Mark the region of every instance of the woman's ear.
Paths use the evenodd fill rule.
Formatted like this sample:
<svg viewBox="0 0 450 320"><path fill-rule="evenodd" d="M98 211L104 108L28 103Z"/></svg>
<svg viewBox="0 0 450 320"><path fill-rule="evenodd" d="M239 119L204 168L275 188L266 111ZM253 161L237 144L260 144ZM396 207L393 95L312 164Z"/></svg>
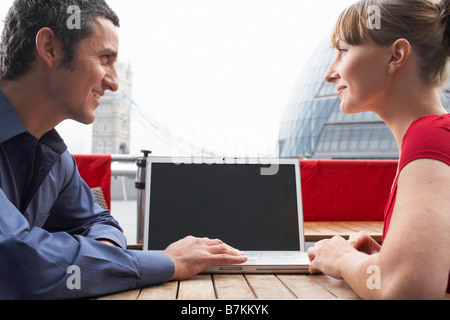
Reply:
<svg viewBox="0 0 450 320"><path fill-rule="evenodd" d="M390 53L391 57L388 68L389 70L389 74L394 74L404 66L409 59L411 52L411 46L408 40L402 38L395 41L390 47Z"/></svg>
<svg viewBox="0 0 450 320"><path fill-rule="evenodd" d="M47 67L51 69L59 66L62 59L63 51L62 44L58 37L55 34L52 29L46 27L39 30L36 36L36 49L39 57L43 64Z"/></svg>

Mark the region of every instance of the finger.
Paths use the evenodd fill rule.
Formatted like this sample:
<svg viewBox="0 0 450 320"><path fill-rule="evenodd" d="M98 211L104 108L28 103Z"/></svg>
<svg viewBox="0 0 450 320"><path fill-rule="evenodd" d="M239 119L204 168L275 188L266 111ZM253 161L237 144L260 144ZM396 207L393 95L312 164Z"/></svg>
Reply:
<svg viewBox="0 0 450 320"><path fill-rule="evenodd" d="M209 248L210 253L215 254L227 254L235 256L243 256L244 254L240 251L226 244L222 243L217 245L211 246Z"/></svg>
<svg viewBox="0 0 450 320"><path fill-rule="evenodd" d="M219 247L218 248L224 251L222 252L228 252L230 253L242 255L243 253L239 250L225 243L218 239L217 239L212 243L216 243L211 245L215 248Z"/></svg>
<svg viewBox="0 0 450 320"><path fill-rule="evenodd" d="M355 241L355 238L356 240L359 236L359 234L357 233L354 233L350 234L348 241L349 242Z"/></svg>
<svg viewBox="0 0 450 320"><path fill-rule="evenodd" d="M362 250L366 246L368 241L367 234L363 232L361 232L354 234L350 235L348 242L351 246L357 250Z"/></svg>
<svg viewBox="0 0 450 320"><path fill-rule="evenodd" d="M318 271L314 266L314 262L312 260L309 266L309 272L312 276L313 275Z"/></svg>
<svg viewBox="0 0 450 320"><path fill-rule="evenodd" d="M206 245L210 246L214 246L223 244L224 243L220 240L219 239L215 239L203 238L203 242L204 241Z"/></svg>
<svg viewBox="0 0 450 320"><path fill-rule="evenodd" d="M308 257L310 261L309 268L309 273L313 275L316 271L316 269L314 267L315 252L315 248L313 247L307 251L307 253Z"/></svg>
<svg viewBox="0 0 450 320"><path fill-rule="evenodd" d="M360 241L360 237L359 234L351 234L349 237L348 243L354 247L357 247Z"/></svg>
<svg viewBox="0 0 450 320"><path fill-rule="evenodd" d="M247 261L247 257L239 255L219 254L215 254L211 256L210 262L215 265L220 264L241 264L246 262Z"/></svg>
<svg viewBox="0 0 450 320"><path fill-rule="evenodd" d="M313 248L308 249L307 254L310 261L313 261L315 257L316 253L316 251L315 247L311 247Z"/></svg>

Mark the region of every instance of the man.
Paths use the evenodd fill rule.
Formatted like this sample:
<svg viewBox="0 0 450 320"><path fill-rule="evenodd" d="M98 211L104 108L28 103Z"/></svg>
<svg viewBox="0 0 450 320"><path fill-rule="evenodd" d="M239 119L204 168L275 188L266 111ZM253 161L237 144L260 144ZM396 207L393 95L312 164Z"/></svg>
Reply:
<svg viewBox="0 0 450 320"><path fill-rule="evenodd" d="M169 281L189 278L213 264L236 264L245 262L246 258L238 251L217 240L189 237L169 246L164 252L143 252L126 250L126 240L119 225L108 212L100 208L89 189L79 176L74 160L54 127L64 120L71 119L90 125L95 119L94 112L106 90L114 91L118 90L118 78L115 67L119 46L118 35L119 19L103 0L16 0L7 16L0 49L0 299L68 299L98 296ZM69 8L79 8L80 24L69 24L68 20L73 12ZM79 276L79 281L71 276Z"/></svg>

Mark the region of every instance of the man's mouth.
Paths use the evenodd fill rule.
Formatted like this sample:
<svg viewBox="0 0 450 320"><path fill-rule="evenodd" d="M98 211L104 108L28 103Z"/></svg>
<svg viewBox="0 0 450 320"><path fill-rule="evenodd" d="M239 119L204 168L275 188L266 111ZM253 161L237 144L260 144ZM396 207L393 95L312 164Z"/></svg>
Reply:
<svg viewBox="0 0 450 320"><path fill-rule="evenodd" d="M98 99L100 99L102 96L102 94L95 90L92 90L93 95Z"/></svg>

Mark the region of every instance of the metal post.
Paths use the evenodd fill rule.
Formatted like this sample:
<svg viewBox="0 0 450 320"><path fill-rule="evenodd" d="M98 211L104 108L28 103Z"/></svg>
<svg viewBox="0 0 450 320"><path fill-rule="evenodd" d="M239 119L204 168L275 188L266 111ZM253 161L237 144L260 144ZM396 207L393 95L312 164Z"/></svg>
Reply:
<svg viewBox="0 0 450 320"><path fill-rule="evenodd" d="M136 162L138 167L136 181L135 186L137 190L137 244L143 244L144 223L145 219L144 220L145 212L145 191L146 171L146 167L147 163L148 155L152 153L152 151L142 150L144 157L138 158Z"/></svg>

